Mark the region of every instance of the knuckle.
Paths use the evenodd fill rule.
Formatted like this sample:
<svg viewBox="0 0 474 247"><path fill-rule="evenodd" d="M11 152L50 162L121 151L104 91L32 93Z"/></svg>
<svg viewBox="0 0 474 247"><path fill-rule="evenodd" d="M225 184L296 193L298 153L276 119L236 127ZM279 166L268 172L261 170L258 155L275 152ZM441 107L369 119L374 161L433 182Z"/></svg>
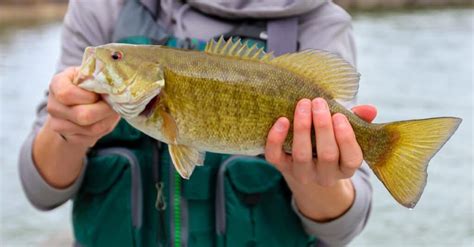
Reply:
<svg viewBox="0 0 474 247"><path fill-rule="evenodd" d="M106 126L102 123L98 123L94 124L91 128L92 134L96 135L96 136L100 135L105 131L107 126Z"/></svg>
<svg viewBox="0 0 474 247"><path fill-rule="evenodd" d="M100 122L93 125L92 130L93 134L97 136L102 136L108 133L112 130L113 130L113 127L109 126L111 125L105 122Z"/></svg>
<svg viewBox="0 0 474 247"><path fill-rule="evenodd" d="M54 95L59 101L64 102L68 100L71 96L72 95L71 91L66 88L57 88L54 93Z"/></svg>
<svg viewBox="0 0 474 247"><path fill-rule="evenodd" d="M356 170L356 169L347 168L343 168L342 170L341 168L342 178L349 178L353 176Z"/></svg>
<svg viewBox="0 0 474 247"><path fill-rule="evenodd" d="M333 163L333 162L337 162L339 159L339 155L338 151L329 149L322 149L318 154L318 159L323 161Z"/></svg>
<svg viewBox="0 0 474 247"><path fill-rule="evenodd" d="M55 105L50 102L49 102L46 107L47 112L50 114L54 114L56 112L56 108Z"/></svg>
<svg viewBox="0 0 474 247"><path fill-rule="evenodd" d="M317 129L327 129L331 128L331 122L326 119L322 118L319 118L318 120L317 118L314 124Z"/></svg>
<svg viewBox="0 0 474 247"><path fill-rule="evenodd" d="M273 147L278 145L279 143L278 138L274 135L269 135L267 141L267 148Z"/></svg>
<svg viewBox="0 0 474 247"><path fill-rule="evenodd" d="M336 180L334 178L326 176L322 176L318 178L317 181L318 184L323 187L329 187L333 186L336 182Z"/></svg>
<svg viewBox="0 0 474 247"><path fill-rule="evenodd" d="M299 170L300 166L296 165L293 162L293 165L291 167L291 174L294 179L298 182L303 184L307 183L307 178L305 172L300 169Z"/></svg>
<svg viewBox="0 0 474 247"><path fill-rule="evenodd" d="M305 163L311 161L312 159L311 155L310 155L306 152L302 150L295 150L292 155L293 159L296 163Z"/></svg>
<svg viewBox="0 0 474 247"><path fill-rule="evenodd" d="M335 182L330 179L324 179L320 181L319 184L324 187L329 187L333 186Z"/></svg>
<svg viewBox="0 0 474 247"><path fill-rule="evenodd" d="M344 161L344 166L351 169L355 169L359 167L362 163L362 157L354 157L354 158Z"/></svg>
<svg viewBox="0 0 474 247"><path fill-rule="evenodd" d="M278 164L279 162L279 158L278 160L277 156L273 150L267 149L265 153L265 157L266 161L269 161L267 162L274 164Z"/></svg>
<svg viewBox="0 0 474 247"><path fill-rule="evenodd" d="M300 174L298 177L299 182L305 185L309 184L310 180L308 176L307 175L303 173L304 174Z"/></svg>
<svg viewBox="0 0 474 247"><path fill-rule="evenodd" d="M352 143L354 140L355 142L355 136L350 132L352 131L344 131L345 129L342 131L336 132L336 138L337 138L339 142ZM340 130L342 130L341 128Z"/></svg>
<svg viewBox="0 0 474 247"><path fill-rule="evenodd" d="M91 111L85 110L79 110L77 113L77 120L78 124L83 125L87 125L92 123L93 115Z"/></svg>
<svg viewBox="0 0 474 247"><path fill-rule="evenodd" d="M294 125L295 131L304 130L310 129L312 124L311 121L296 121Z"/></svg>

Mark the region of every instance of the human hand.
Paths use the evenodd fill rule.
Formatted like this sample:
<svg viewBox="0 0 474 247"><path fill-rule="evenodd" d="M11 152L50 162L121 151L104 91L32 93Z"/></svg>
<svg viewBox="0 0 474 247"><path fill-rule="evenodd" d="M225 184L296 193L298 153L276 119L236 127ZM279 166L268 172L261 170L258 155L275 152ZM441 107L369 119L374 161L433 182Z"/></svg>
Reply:
<svg viewBox="0 0 474 247"><path fill-rule="evenodd" d="M268 135L265 150L266 159L276 167L283 175L294 195L300 210L308 216L318 220L325 220L339 216L352 204L354 193L350 179L363 162L362 152L357 142L352 128L344 114L336 113L332 117L325 99L317 98L312 101L305 99L298 102L294 117L292 154L286 154L283 150L283 145L290 126L289 120L283 117L277 120ZM376 117L376 107L366 105L353 108L353 112L366 121L370 122ZM313 158L313 149L311 141L311 129L313 125L316 135L316 148L317 158Z"/></svg>
<svg viewBox="0 0 474 247"><path fill-rule="evenodd" d="M72 83L78 72L78 68L72 67L56 75L51 81L47 105L47 110L49 115L44 127L56 132L60 136L68 143L74 145L78 145L87 148L92 146L96 143L98 139L112 131L118 122L120 117L107 103L103 101L99 95L82 89Z"/></svg>
<svg viewBox="0 0 474 247"><path fill-rule="evenodd" d="M358 144L351 126L346 118L343 114L337 113L332 116L325 100L318 98L312 101L305 99L298 102L295 112L294 121L293 146L291 155L286 154L282 148L290 126L289 120L285 117L279 118L268 134L267 144L265 150L266 159L273 164L285 175L293 177L300 182L304 184L314 181L320 185L325 187L334 185L337 180L351 177L360 166L363 160L362 152ZM353 107L353 112L366 121L370 122L376 117L376 110L373 106L365 105ZM316 135L316 148L317 158L313 158L313 150L311 140L311 128L313 125Z"/></svg>

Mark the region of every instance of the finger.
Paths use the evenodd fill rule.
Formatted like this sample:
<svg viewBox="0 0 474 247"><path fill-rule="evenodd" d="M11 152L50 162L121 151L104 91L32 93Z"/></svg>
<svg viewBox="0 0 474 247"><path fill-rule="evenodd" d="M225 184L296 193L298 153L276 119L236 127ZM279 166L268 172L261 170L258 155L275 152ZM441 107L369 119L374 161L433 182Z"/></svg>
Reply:
<svg viewBox="0 0 474 247"><path fill-rule="evenodd" d="M343 178L347 178L352 177L355 171L359 168L362 163L363 157L362 151L356 140L354 132L347 118L342 114L338 113L333 116L333 122L336 139L339 148L340 156L340 161L339 168L343 175Z"/></svg>
<svg viewBox="0 0 474 247"><path fill-rule="evenodd" d="M48 101L48 112L54 117L68 120L74 123L79 125L84 126L90 125L100 121L112 115L116 114L106 102L100 101L96 103L92 104L78 105L70 107L60 104L54 97Z"/></svg>
<svg viewBox="0 0 474 247"><path fill-rule="evenodd" d="M113 115L119 116L105 101L98 101L98 103L73 106L71 109L71 117L73 121L81 125L90 125L96 123Z"/></svg>
<svg viewBox="0 0 474 247"><path fill-rule="evenodd" d="M314 168L313 155L311 139L311 129L312 125L311 112L311 101L308 99L303 99L298 102L295 110L294 117L292 151L293 165L292 169L296 178L301 182L305 184L309 182L314 177L310 177L315 174L313 170Z"/></svg>
<svg viewBox="0 0 474 247"><path fill-rule="evenodd" d="M117 113L106 118L87 127L91 136L101 137L111 132L115 127L119 121L120 117Z"/></svg>
<svg viewBox="0 0 474 247"><path fill-rule="evenodd" d="M119 115L113 115L98 122L92 125L86 126L81 126L73 123L69 121L63 119L59 119L51 117L50 125L52 130L64 136L68 139L70 139L66 137L77 135L97 139L111 132L115 127L120 119Z"/></svg>
<svg viewBox="0 0 474 247"><path fill-rule="evenodd" d="M54 77L50 86L50 93L61 103L65 105L91 104L99 100L100 99L99 95L82 89L71 83L76 73L77 73L74 68L70 68L59 74Z"/></svg>
<svg viewBox="0 0 474 247"><path fill-rule="evenodd" d="M339 169L338 165L339 159L339 150L335 139L330 110L325 100L321 98L317 98L312 101L313 107L313 120L316 136L317 167L316 168L318 179L321 185L326 186L330 186L335 183Z"/></svg>
<svg viewBox="0 0 474 247"><path fill-rule="evenodd" d="M353 113L355 114L365 121L370 123L371 122L374 120L377 114L377 110L374 106L370 105L360 105L352 108Z"/></svg>
<svg viewBox="0 0 474 247"><path fill-rule="evenodd" d="M274 124L269 132L265 148L265 157L267 161L275 165L280 172L285 173L289 170L289 159L288 155L284 152L283 147L284 143L287 136L290 124L288 119L284 117L280 117Z"/></svg>
<svg viewBox="0 0 474 247"><path fill-rule="evenodd" d="M50 125L52 130L56 132L65 136L69 136L78 134L83 135L90 136L90 130L86 127L81 126L69 121L70 120L60 119L62 118L51 117Z"/></svg>

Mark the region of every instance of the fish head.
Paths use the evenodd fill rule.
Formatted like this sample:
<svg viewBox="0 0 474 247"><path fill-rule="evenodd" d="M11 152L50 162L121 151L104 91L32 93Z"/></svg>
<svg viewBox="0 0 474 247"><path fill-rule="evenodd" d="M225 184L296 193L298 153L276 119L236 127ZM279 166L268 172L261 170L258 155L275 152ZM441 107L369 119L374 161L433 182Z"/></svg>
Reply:
<svg viewBox="0 0 474 247"><path fill-rule="evenodd" d="M161 90L164 86L164 80L163 71L159 63L148 54L140 46L123 44L109 44L96 47L89 47L85 50L81 67L74 83L84 89L100 94L112 107L116 111L124 118L132 118L141 114L149 103L158 96Z"/></svg>

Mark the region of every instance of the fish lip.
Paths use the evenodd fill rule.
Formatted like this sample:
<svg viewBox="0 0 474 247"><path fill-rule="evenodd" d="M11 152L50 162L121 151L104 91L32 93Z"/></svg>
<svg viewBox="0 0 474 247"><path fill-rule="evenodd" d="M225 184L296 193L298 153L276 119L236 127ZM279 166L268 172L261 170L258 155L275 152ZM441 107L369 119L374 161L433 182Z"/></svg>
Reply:
<svg viewBox="0 0 474 247"><path fill-rule="evenodd" d="M147 104L144 109L140 114L139 112L139 116L144 116L148 118L149 117L152 115L160 100L160 94L158 94L152 98Z"/></svg>
<svg viewBox="0 0 474 247"><path fill-rule="evenodd" d="M73 82L76 86L87 80L91 80L95 79L96 76L103 71L105 66L104 65L103 61L97 57L96 56L96 52L94 47L87 47L85 51L82 63L78 73Z"/></svg>

